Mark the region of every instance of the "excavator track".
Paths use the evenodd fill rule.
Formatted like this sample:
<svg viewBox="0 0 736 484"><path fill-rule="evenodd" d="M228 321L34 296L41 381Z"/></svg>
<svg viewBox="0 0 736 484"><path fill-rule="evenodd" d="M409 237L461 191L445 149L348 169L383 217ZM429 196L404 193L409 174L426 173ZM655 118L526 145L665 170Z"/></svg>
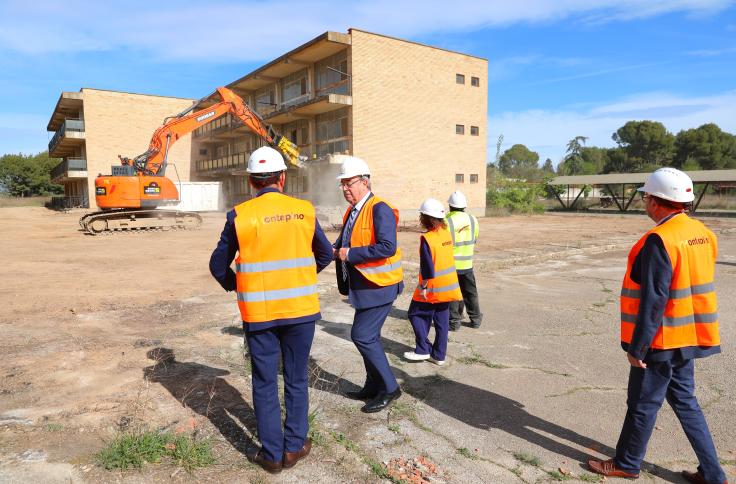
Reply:
<svg viewBox="0 0 736 484"><path fill-rule="evenodd" d="M194 212L159 210L125 210L101 211L85 214L80 218L79 223L85 232L92 235L105 234L127 231L138 231L184 229L194 229L199 228L202 222L202 217Z"/></svg>

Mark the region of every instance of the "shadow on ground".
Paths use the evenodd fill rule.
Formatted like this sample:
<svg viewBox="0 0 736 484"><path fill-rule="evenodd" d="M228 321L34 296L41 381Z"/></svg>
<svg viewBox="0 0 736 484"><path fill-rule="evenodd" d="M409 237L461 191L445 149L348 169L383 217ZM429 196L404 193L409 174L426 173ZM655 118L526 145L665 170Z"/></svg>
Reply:
<svg viewBox="0 0 736 484"><path fill-rule="evenodd" d="M159 383L170 392L172 396L184 406L207 418L235 449L246 455L256 445L250 435L255 435L256 430L254 413L251 407L243 398L240 392L220 377L228 375L228 371L192 362L177 362L173 350L166 348L155 348L147 352L148 357L156 362L143 370L144 378L151 382ZM243 426L249 431L250 436L244 431Z"/></svg>
<svg viewBox="0 0 736 484"><path fill-rule="evenodd" d="M609 456L615 455L615 449L569 429L531 414L525 410L522 403L492 392L446 378L440 375L413 376L398 368L391 367L397 379L403 380L402 389L405 393L444 414L473 427L484 430L498 429L549 451L583 463L597 457L558 440L563 440L581 447ZM347 391L359 390L359 386L337 375L331 374L311 360L311 372L316 378L310 379L315 389L343 395ZM330 334L350 340L350 325L321 320L317 324ZM650 463L645 463L643 469L668 482L683 482L679 474ZM400 355L405 351L414 349L402 343L382 338L382 342L388 353Z"/></svg>

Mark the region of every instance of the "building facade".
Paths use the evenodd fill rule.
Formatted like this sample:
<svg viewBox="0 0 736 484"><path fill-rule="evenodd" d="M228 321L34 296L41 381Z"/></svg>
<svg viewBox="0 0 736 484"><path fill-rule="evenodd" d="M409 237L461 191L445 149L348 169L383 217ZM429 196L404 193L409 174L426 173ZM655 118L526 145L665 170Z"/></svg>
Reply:
<svg viewBox="0 0 736 484"><path fill-rule="evenodd" d="M50 156L63 159L51 172L52 182L64 185L64 195L53 199L54 206L67 208L76 207L96 208L94 182L98 174L111 174L111 166L120 164L118 154L132 158L146 151L154 131L161 126L165 118L178 113L191 106L195 100L83 88L78 92L62 92L46 129L54 133L48 147ZM167 175L173 179L178 175L180 181L189 181L192 173L191 160L191 134L179 140L170 150L169 160L176 168L167 169Z"/></svg>
<svg viewBox="0 0 736 484"><path fill-rule="evenodd" d="M301 153L309 159L305 168L290 168L287 174L286 192L312 201L334 221L345 205L335 179L341 155L354 155L365 159L371 167L373 190L396 205L404 218L415 219L420 203L429 196L445 201L453 190L463 190L469 201L469 210L482 216L485 212L485 197L487 142L487 60L480 58L350 28L348 33L326 32L226 86L238 94L271 125L298 145ZM224 116L196 130L192 137L192 170L197 179L221 180L228 204L235 204L253 196L244 173L250 151L264 144L235 118ZM198 105L203 108L218 100L209 97Z"/></svg>

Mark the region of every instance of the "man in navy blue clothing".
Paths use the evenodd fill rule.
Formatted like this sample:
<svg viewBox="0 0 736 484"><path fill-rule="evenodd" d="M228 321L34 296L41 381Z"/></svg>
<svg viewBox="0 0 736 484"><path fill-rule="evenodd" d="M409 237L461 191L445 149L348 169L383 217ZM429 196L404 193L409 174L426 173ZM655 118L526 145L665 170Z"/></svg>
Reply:
<svg viewBox="0 0 736 484"><path fill-rule="evenodd" d="M370 189L370 172L366 163L358 157L347 157L341 166L340 187L346 200L350 205L340 236L334 244L338 267L338 278L343 278L340 285L348 288L347 293L350 303L355 309L351 338L363 358L366 374L365 384L360 391L347 393L348 397L369 401L360 409L367 413L377 412L385 408L402 393L390 367L380 339L381 330L395 299L403 291L403 276L397 240L398 211L372 193Z"/></svg>
<svg viewBox="0 0 736 484"><path fill-rule="evenodd" d="M261 450L247 458L273 474L292 466L309 454L312 442L308 438L308 358L315 330L315 321L320 319L316 274L333 261L333 249L316 219L312 203L283 195L286 168L282 156L271 147L262 147L252 153L248 164L249 182L257 192L256 197L237 206L227 214L227 220L219 241L210 259L210 272L226 291L236 291L252 366L253 399ZM285 418L282 429L281 408L278 392L278 372L280 361L283 365ZM229 267L238 253L237 274Z"/></svg>
<svg viewBox="0 0 736 484"><path fill-rule="evenodd" d="M714 278L717 243L715 235L700 222L690 218L685 212L687 205L694 200L693 185L688 175L674 168L662 168L649 175L642 189L647 215L657 224L631 248L621 293L621 342L630 366L626 415L617 445L615 457L604 461L592 459L587 464L596 473L611 477L638 478L659 409L666 398L675 413L699 461L697 472L681 471L687 481L697 484L727 484L725 473L719 463L715 447L704 416L695 396L694 359L720 353L720 343Z"/></svg>

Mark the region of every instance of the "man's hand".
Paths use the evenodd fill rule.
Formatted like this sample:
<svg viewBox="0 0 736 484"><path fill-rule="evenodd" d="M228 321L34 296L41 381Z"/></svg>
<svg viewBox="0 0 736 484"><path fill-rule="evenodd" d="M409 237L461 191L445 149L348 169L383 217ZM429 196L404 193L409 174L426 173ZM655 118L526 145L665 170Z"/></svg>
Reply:
<svg viewBox="0 0 736 484"><path fill-rule="evenodd" d="M633 356L631 354L627 353L627 357L629 362L632 367L642 368L644 369L648 366L641 360L637 359Z"/></svg>
<svg viewBox="0 0 736 484"><path fill-rule="evenodd" d="M347 261L348 248L340 248L338 252L338 256L341 261Z"/></svg>

